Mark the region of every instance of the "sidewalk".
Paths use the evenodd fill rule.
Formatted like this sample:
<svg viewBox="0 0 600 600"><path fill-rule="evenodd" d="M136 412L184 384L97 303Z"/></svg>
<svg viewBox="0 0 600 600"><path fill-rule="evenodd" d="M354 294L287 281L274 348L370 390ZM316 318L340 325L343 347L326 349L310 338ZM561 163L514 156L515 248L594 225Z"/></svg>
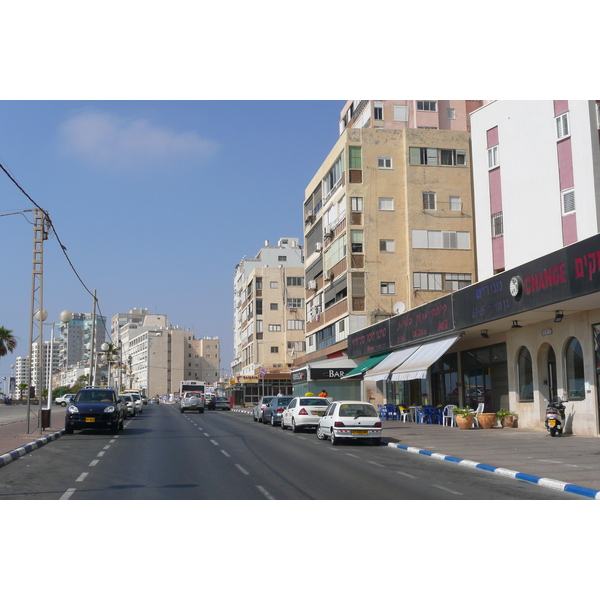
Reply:
<svg viewBox="0 0 600 600"><path fill-rule="evenodd" d="M544 430L537 431L496 427L492 429L472 429L464 431L454 427L395 421L383 421L382 443L393 449L417 453L439 460L445 460L469 468L478 468L502 476L518 479L591 498L600 499L600 438L569 435L565 434L553 438ZM252 415L251 410L237 410Z"/></svg>

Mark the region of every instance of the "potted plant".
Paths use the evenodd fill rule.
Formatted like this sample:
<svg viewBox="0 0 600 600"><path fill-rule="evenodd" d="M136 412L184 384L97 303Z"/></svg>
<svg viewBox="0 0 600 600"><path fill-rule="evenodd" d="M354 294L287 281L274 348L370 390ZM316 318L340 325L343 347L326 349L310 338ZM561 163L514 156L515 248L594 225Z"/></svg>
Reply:
<svg viewBox="0 0 600 600"><path fill-rule="evenodd" d="M468 429L472 428L474 421L475 416L475 412L468 407L453 407L452 411L456 418L457 426L461 429Z"/></svg>
<svg viewBox="0 0 600 600"><path fill-rule="evenodd" d="M502 427L512 428L516 427L518 416L518 414L509 410L500 409L496 414L497 417L500 422Z"/></svg>
<svg viewBox="0 0 600 600"><path fill-rule="evenodd" d="M497 413L481 413L477 415L477 420L482 429L489 429L494 427L496 423L497 417Z"/></svg>

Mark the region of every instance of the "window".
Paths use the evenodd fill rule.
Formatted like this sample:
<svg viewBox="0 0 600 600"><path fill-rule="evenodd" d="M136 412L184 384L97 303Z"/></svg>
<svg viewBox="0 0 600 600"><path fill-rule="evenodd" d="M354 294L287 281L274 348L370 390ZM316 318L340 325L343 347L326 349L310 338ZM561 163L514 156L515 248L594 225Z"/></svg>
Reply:
<svg viewBox="0 0 600 600"><path fill-rule="evenodd" d="M455 291L463 288L471 284L472 282L471 274L452 273L444 274L444 289L447 291Z"/></svg>
<svg viewBox="0 0 600 600"><path fill-rule="evenodd" d="M351 244L351 253L363 253L364 234L364 230L350 230Z"/></svg>
<svg viewBox="0 0 600 600"><path fill-rule="evenodd" d="M303 330L304 326L304 321L302 320L288 320L287 323L287 330Z"/></svg>
<svg viewBox="0 0 600 600"><path fill-rule="evenodd" d="M379 198L378 200L379 210L386 211L390 211L394 210L394 203L393 198Z"/></svg>
<svg viewBox="0 0 600 600"><path fill-rule="evenodd" d="M361 147L349 147L349 169L361 169Z"/></svg>
<svg viewBox="0 0 600 600"><path fill-rule="evenodd" d="M395 282L381 282L380 285L380 293L383 295L392 295L396 293L395 288Z"/></svg>
<svg viewBox="0 0 600 600"><path fill-rule="evenodd" d="M273 332L281 332L281 325L271 324L268 327L268 331Z"/></svg>
<svg viewBox="0 0 600 600"><path fill-rule="evenodd" d="M520 401L533 400L533 384L532 361L530 352L526 347L522 347L519 351L517 361L518 381L519 385L518 392Z"/></svg>
<svg viewBox="0 0 600 600"><path fill-rule="evenodd" d="M568 113L564 113L556 118L557 139L563 139L569 136L570 134L569 122Z"/></svg>
<svg viewBox="0 0 600 600"><path fill-rule="evenodd" d="M262 315L263 313L263 300L261 299L257 299L256 302L256 315Z"/></svg>
<svg viewBox="0 0 600 600"><path fill-rule="evenodd" d="M302 308L303 300L302 298L288 298L287 301L287 308Z"/></svg>
<svg viewBox="0 0 600 600"><path fill-rule="evenodd" d="M412 230L412 248L418 248L441 249L470 249L470 232L442 231Z"/></svg>
<svg viewBox="0 0 600 600"><path fill-rule="evenodd" d="M263 287L263 284L262 277L257 277L256 280L256 288L257 290L261 289L262 291Z"/></svg>
<svg viewBox="0 0 600 600"><path fill-rule="evenodd" d="M562 201L562 205L563 215L569 214L570 213L575 212L575 204L574 189L569 189L571 190L566 190L561 192Z"/></svg>
<svg viewBox="0 0 600 600"><path fill-rule="evenodd" d="M413 275L413 285L415 290L443 290L443 277L441 273L419 273L415 272Z"/></svg>
<svg viewBox="0 0 600 600"><path fill-rule="evenodd" d="M568 400L573 400L577 399L581 400L585 398L584 381L584 364L582 347L576 338L571 338L567 346L565 360L566 364L567 382L567 392Z"/></svg>
<svg viewBox="0 0 600 600"><path fill-rule="evenodd" d="M392 169L392 158L390 157L378 157L378 168L381 169Z"/></svg>
<svg viewBox="0 0 600 600"><path fill-rule="evenodd" d="M393 105L393 120L396 122L408 122L408 107L404 105Z"/></svg>
<svg viewBox="0 0 600 600"><path fill-rule="evenodd" d="M306 346L305 342L297 341L288 341L287 343L287 347L288 351L293 352L304 352L306 347Z"/></svg>
<svg viewBox="0 0 600 600"><path fill-rule="evenodd" d="M374 120L383 120L383 102L381 101L374 101L373 106L373 116Z"/></svg>
<svg viewBox="0 0 600 600"><path fill-rule="evenodd" d="M270 283L270 287L271 289L275 289L278 288L278 282L276 281L271 281Z"/></svg>
<svg viewBox="0 0 600 600"><path fill-rule="evenodd" d="M336 343L335 330L335 325L331 325L321 330L316 333L316 342L317 350L323 349Z"/></svg>
<svg viewBox="0 0 600 600"><path fill-rule="evenodd" d="M503 214L501 211L500 213L496 213L492 215L492 237L498 237L503 236Z"/></svg>
<svg viewBox="0 0 600 600"><path fill-rule="evenodd" d="M393 253L395 250L395 244L394 240L380 240L379 247L380 245L380 252L389 253Z"/></svg>
<svg viewBox="0 0 600 600"><path fill-rule="evenodd" d="M499 149L498 145L488 148L488 169L496 168L499 164Z"/></svg>
<svg viewBox="0 0 600 600"><path fill-rule="evenodd" d="M256 332L258 333L262 333L263 331L263 321L261 320L256 320Z"/></svg>
<svg viewBox="0 0 600 600"><path fill-rule="evenodd" d="M450 196L449 198L450 210L453 211L460 211L462 210L462 206L461 197L455 196Z"/></svg>
<svg viewBox="0 0 600 600"><path fill-rule="evenodd" d="M446 149L439 150L440 156L440 164L447 166L455 166L459 165L462 166L466 164L466 151L462 150Z"/></svg>
<svg viewBox="0 0 600 600"><path fill-rule="evenodd" d="M324 181L324 194L327 198L338 186L341 183L343 167L343 152L338 158L336 162L327 174L323 181ZM317 214L317 208L315 207L313 214Z"/></svg>
<svg viewBox="0 0 600 600"><path fill-rule="evenodd" d="M409 150L409 163L415 165L432 165L455 166L466 166L466 150L411 147Z"/></svg>
<svg viewBox="0 0 600 600"><path fill-rule="evenodd" d="M455 120L456 118L456 113L454 108L447 108L447 118L450 120Z"/></svg>
<svg viewBox="0 0 600 600"><path fill-rule="evenodd" d="M362 212L363 210L363 198L361 197L351 197L351 211L358 212Z"/></svg>
<svg viewBox="0 0 600 600"><path fill-rule="evenodd" d="M282 255L283 256L278 256L278 262L285 262L287 261L287 257Z"/></svg>
<svg viewBox="0 0 600 600"><path fill-rule="evenodd" d="M273 347L271 347L270 350L271 353L279 353L279 347L275 346Z"/></svg>
<svg viewBox="0 0 600 600"><path fill-rule="evenodd" d="M431 192L425 192L422 194L423 200L423 210L435 210L436 206L435 193Z"/></svg>
<svg viewBox="0 0 600 600"><path fill-rule="evenodd" d="M437 102L435 101L417 101L417 110L420 111L437 112Z"/></svg>
<svg viewBox="0 0 600 600"><path fill-rule="evenodd" d="M278 303L270 303L270 310L278 310Z"/></svg>
<svg viewBox="0 0 600 600"><path fill-rule="evenodd" d="M304 278L302 277L287 277L287 286L303 286L304 284Z"/></svg>

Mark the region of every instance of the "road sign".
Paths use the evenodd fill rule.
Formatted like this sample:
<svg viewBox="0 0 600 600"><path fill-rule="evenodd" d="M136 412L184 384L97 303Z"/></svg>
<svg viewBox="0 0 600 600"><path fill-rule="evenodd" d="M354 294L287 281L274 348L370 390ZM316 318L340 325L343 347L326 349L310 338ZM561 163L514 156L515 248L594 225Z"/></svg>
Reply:
<svg viewBox="0 0 600 600"><path fill-rule="evenodd" d="M261 369L260 374L262 376L264 376L266 374L266 370L265 369Z"/></svg>

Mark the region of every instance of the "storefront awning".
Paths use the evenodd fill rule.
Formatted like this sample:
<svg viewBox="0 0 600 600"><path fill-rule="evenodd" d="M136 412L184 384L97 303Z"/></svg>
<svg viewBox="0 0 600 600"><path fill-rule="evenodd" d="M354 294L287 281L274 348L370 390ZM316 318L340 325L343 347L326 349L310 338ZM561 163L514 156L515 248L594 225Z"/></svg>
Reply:
<svg viewBox="0 0 600 600"><path fill-rule="evenodd" d="M415 348L413 354L395 369L392 374L392 381L406 381L414 379L422 379L426 378L428 368L443 355L454 343L460 336L459 334L447 338L425 343Z"/></svg>
<svg viewBox="0 0 600 600"><path fill-rule="evenodd" d="M354 369L341 378L343 379L354 377L362 374L366 371L372 368L378 364L386 358L391 353L387 353L379 356L369 358L363 362Z"/></svg>
<svg viewBox="0 0 600 600"><path fill-rule="evenodd" d="M418 350L419 346L413 346L393 352L367 373L364 377L364 381L377 381L387 379L391 371L395 369L405 362L408 358Z"/></svg>

